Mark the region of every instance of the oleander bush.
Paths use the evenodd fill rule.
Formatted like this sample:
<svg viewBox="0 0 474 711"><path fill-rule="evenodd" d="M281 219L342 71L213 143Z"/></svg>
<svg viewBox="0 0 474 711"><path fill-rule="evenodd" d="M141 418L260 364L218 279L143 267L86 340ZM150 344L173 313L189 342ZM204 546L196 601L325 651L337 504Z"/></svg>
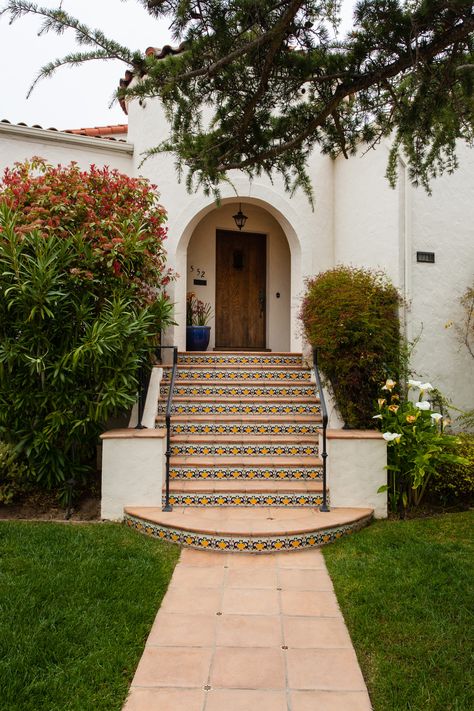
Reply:
<svg viewBox="0 0 474 711"><path fill-rule="evenodd" d="M399 315L400 297L396 289L382 272L375 272L368 269L339 266L308 280L300 314L306 338L311 345L317 349L319 365L324 376L331 386L337 407L347 427L352 428L374 428L372 414L378 397L379 383L388 376L397 380L404 361L404 346L400 332Z"/></svg>
<svg viewBox="0 0 474 711"><path fill-rule="evenodd" d="M0 188L0 438L13 446L39 484L49 488L61 488L66 480L85 478L101 430L111 414L128 409L136 398L138 367L151 356L159 331L171 321L171 307L165 288L171 276L165 266L165 213L152 186L144 180L130 178L112 169L91 167L83 172L75 165L53 167L38 158L6 170Z"/></svg>

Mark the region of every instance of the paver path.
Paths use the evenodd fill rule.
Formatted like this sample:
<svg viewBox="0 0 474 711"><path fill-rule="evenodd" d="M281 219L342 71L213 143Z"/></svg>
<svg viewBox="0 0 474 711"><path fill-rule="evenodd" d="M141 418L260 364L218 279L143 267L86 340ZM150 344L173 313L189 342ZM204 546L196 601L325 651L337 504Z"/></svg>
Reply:
<svg viewBox="0 0 474 711"><path fill-rule="evenodd" d="M148 639L123 711L370 711L371 707L366 687L320 550L261 555L231 554L184 549Z"/></svg>

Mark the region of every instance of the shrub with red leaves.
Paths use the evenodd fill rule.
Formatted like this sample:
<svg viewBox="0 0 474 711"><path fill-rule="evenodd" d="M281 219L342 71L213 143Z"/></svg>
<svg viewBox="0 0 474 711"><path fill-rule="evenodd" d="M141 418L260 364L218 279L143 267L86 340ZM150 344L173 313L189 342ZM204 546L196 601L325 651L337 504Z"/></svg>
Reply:
<svg viewBox="0 0 474 711"><path fill-rule="evenodd" d="M132 178L108 167L100 168L92 164L88 171L81 170L75 162L67 166L51 166L42 158L35 157L5 170L0 189L0 200L17 213L17 231L28 233L33 227L46 237L51 234L63 236L74 234L82 236L83 246L78 252L73 274L79 279L94 280L103 284L105 294L118 282L130 289L145 303L153 302L158 290L169 282L171 275L165 268L165 252L162 244L166 236L166 212L159 203L156 188L143 178Z"/></svg>

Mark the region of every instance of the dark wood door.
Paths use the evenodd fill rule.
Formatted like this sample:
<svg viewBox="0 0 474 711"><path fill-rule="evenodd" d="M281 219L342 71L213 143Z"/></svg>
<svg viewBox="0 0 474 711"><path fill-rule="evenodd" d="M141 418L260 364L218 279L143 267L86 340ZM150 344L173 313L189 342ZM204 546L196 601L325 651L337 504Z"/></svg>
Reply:
<svg viewBox="0 0 474 711"><path fill-rule="evenodd" d="M216 235L216 333L215 346L217 350L224 348L235 349L265 349L266 275L266 235L217 230Z"/></svg>

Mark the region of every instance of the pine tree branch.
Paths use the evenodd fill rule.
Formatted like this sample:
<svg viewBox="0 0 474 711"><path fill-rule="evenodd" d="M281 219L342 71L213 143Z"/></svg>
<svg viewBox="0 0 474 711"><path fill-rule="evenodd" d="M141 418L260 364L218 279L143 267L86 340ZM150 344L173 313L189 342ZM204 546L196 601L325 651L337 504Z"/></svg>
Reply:
<svg viewBox="0 0 474 711"><path fill-rule="evenodd" d="M411 53L411 48L391 64L378 68L359 77L351 82L342 82L325 106L306 127L303 131L290 140L261 153L254 157L243 160L218 165L217 170L221 172L236 169L244 169L258 162L272 160L285 153L301 146L302 142L311 136L318 127L322 125L333 112L344 98L370 88L372 86L401 74L421 61L425 62L433 58L453 43L465 40L474 30L474 18L470 17L459 25L444 32L429 43L418 48L416 57Z"/></svg>

